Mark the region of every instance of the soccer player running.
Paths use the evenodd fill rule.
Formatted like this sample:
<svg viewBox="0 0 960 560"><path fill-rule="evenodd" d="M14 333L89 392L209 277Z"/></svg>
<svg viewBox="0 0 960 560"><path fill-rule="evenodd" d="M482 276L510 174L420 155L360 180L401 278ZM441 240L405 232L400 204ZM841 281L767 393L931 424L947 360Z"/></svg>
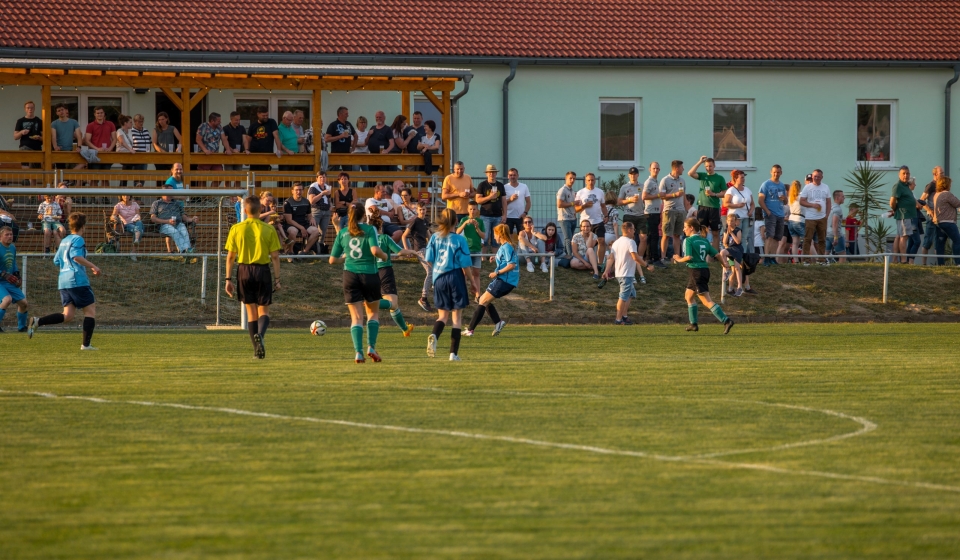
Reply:
<svg viewBox="0 0 960 560"><path fill-rule="evenodd" d="M511 241L509 228L504 224L499 224L494 227L493 234L496 242L501 244L495 256L496 270L488 275L492 281L480 298L478 307L467 329L463 334L468 337L473 335L474 331L486 312L488 312L495 326L492 336L498 336L506 324L500 317L493 303L493 299L498 299L507 295L517 286L520 279L518 254Z"/></svg>
<svg viewBox="0 0 960 560"><path fill-rule="evenodd" d="M363 344L363 315L365 310L367 321L367 333L368 341L367 356L380 363L381 357L376 351L376 344L379 331L379 302L381 298L381 282L377 272L376 258L387 260L387 255L378 247L378 234L372 226L360 223L366 213L363 206L357 203L349 205L347 226L340 230L333 244L329 264L344 263L343 283L344 299L351 316L351 336L356 354L354 363L364 363Z"/></svg>
<svg viewBox="0 0 960 560"><path fill-rule="evenodd" d="M683 230L686 236L683 248L684 257L674 254L673 261L677 263L687 263L690 275L685 293L690 324L685 330L690 331L698 331L698 307L696 301L697 296L703 304L707 306L716 318L725 326L723 334L728 334L734 325L734 321L725 315L719 304L713 302L709 293L710 270L706 259L708 255L716 257L719 253L706 238L709 232L708 226L702 226L696 218L685 219ZM722 264L724 259L720 258Z"/></svg>
<svg viewBox="0 0 960 560"><path fill-rule="evenodd" d="M428 339L427 356L435 358L437 341L448 322L452 322L450 353L450 361L461 361L458 355L461 336L462 312L469 304L465 275L471 274L472 261L466 238L454 232L458 222L456 213L448 208L441 213L437 226L437 231L431 238L425 252L425 260L433 264L434 302L438 312L438 318Z"/></svg>
<svg viewBox="0 0 960 560"><path fill-rule="evenodd" d="M86 273L88 267L94 276L101 275L101 270L85 258L87 253L83 235L86 219L84 214L76 212L70 215L68 222L71 233L62 240L54 259L54 264L59 267L58 286L63 307L62 313L51 314L43 317L33 317L28 328L28 337L32 338L35 331L39 326L58 324L72 320L77 309L83 310L84 316L82 328L83 334L81 350L98 350L90 345L95 327L95 316L96 312L95 297Z"/></svg>
<svg viewBox="0 0 960 560"><path fill-rule="evenodd" d="M29 318L27 313L28 303L21 289L21 275L16 263L16 248L13 242L13 229L8 226L1 226L0 231L0 324L2 322L7 310L11 304L17 304L17 318L18 332L26 332ZM4 332L0 326L0 333Z"/></svg>
<svg viewBox="0 0 960 560"><path fill-rule="evenodd" d="M250 196L243 200L247 219L230 227L225 247L227 251L225 289L228 296L232 298L236 291L247 311L248 330L254 349L256 358L261 359L265 357L264 337L270 322L269 313L273 291L280 289L280 263L279 254L281 247L276 230L273 226L259 219L261 212L261 202L257 196ZM232 274L234 262L240 263L236 274L237 283L235 288ZM272 263L274 272L272 280L268 262Z"/></svg>
<svg viewBox="0 0 960 560"><path fill-rule="evenodd" d="M391 317L403 333L403 337L409 337L415 327L407 324L399 308L399 298L391 259L391 255L418 257L417 253L413 250L403 249L388 235L383 232L383 222L380 216L380 211L378 207L374 206L368 210L368 223L378 231L378 244L380 248L386 255L386 259L377 259L377 270L380 281L380 288L382 298L379 302L379 309L389 309Z"/></svg>

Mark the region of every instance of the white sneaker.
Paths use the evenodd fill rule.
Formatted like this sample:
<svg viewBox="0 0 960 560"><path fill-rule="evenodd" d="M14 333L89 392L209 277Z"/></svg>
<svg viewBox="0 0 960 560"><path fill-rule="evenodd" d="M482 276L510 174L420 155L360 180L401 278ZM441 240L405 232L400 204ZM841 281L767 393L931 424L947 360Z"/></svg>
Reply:
<svg viewBox="0 0 960 560"><path fill-rule="evenodd" d="M35 331L39 325L39 317L33 316L30 321L28 328L28 338L32 339Z"/></svg>
<svg viewBox="0 0 960 560"><path fill-rule="evenodd" d="M528 261L527 264L527 271L533 273L531 272L535 272L535 269L533 264L532 261Z"/></svg>
<svg viewBox="0 0 960 560"><path fill-rule="evenodd" d="M428 337L427 344L427 353L428 357L433 358L435 357L436 351L437 340L435 336L431 333Z"/></svg>
<svg viewBox="0 0 960 560"><path fill-rule="evenodd" d="M473 330L463 330L462 332L462 336L471 337L473 336L474 332Z"/></svg>
<svg viewBox="0 0 960 560"><path fill-rule="evenodd" d="M449 359L449 361L461 361L461 360L457 354L451 353Z"/></svg>
<svg viewBox="0 0 960 560"><path fill-rule="evenodd" d="M541 265L541 270L543 273L547 273L549 271L547 266L546 262L542 262Z"/></svg>
<svg viewBox="0 0 960 560"><path fill-rule="evenodd" d="M502 320L501 321L497 323L494 330L492 334L492 336L498 336L506 324L506 321Z"/></svg>
<svg viewBox="0 0 960 560"><path fill-rule="evenodd" d="M80 350L83 351L96 351L99 349L98 348L90 346L85 346L81 345Z"/></svg>

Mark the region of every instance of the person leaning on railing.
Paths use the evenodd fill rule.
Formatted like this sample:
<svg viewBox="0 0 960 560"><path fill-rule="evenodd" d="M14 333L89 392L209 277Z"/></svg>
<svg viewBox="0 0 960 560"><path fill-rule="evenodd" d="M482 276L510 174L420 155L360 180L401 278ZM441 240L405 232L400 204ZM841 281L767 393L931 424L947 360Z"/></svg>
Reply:
<svg viewBox="0 0 960 560"><path fill-rule="evenodd" d="M952 181L950 177L940 176L936 183L936 191L932 199L932 215L934 223L938 229L936 241L936 249L938 256L938 265L945 265L945 260L943 256L947 237L951 240L955 267L960 265L960 232L957 225L957 210L960 206L960 200L951 191Z"/></svg>

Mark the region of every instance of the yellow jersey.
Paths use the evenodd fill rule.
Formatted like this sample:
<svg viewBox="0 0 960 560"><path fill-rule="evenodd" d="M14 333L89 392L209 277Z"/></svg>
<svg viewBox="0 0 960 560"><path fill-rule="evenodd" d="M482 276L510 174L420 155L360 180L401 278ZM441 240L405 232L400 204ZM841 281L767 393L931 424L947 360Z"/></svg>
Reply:
<svg viewBox="0 0 960 560"><path fill-rule="evenodd" d="M279 251L281 247L279 239L274 227L254 217L249 217L244 221L236 224L231 227L225 247L227 251L236 253L238 264L257 264L264 265L270 263L270 254L275 251Z"/></svg>

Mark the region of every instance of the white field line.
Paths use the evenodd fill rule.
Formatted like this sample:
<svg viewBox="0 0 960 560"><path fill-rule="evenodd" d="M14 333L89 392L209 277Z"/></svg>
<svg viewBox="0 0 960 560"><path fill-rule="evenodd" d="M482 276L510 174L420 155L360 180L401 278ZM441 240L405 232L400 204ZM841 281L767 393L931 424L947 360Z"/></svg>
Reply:
<svg viewBox="0 0 960 560"><path fill-rule="evenodd" d="M797 476L804 476L887 485L954 492L960 493L960 487L932 483L894 480L877 477L845 474L811 470L781 468L769 465L721 461L710 458L675 456L566 443L552 442L519 437L491 435L471 432L405 427L301 416L293 416L229 408L143 401L118 401L86 396L60 395L46 392L12 391L0 389L2 394L37 396L52 399L78 400L102 404L121 404L211 412L253 417L334 425L366 429L454 437L490 441L496 441L617 456L652 459L660 461L703 465L729 469L742 469Z"/></svg>

